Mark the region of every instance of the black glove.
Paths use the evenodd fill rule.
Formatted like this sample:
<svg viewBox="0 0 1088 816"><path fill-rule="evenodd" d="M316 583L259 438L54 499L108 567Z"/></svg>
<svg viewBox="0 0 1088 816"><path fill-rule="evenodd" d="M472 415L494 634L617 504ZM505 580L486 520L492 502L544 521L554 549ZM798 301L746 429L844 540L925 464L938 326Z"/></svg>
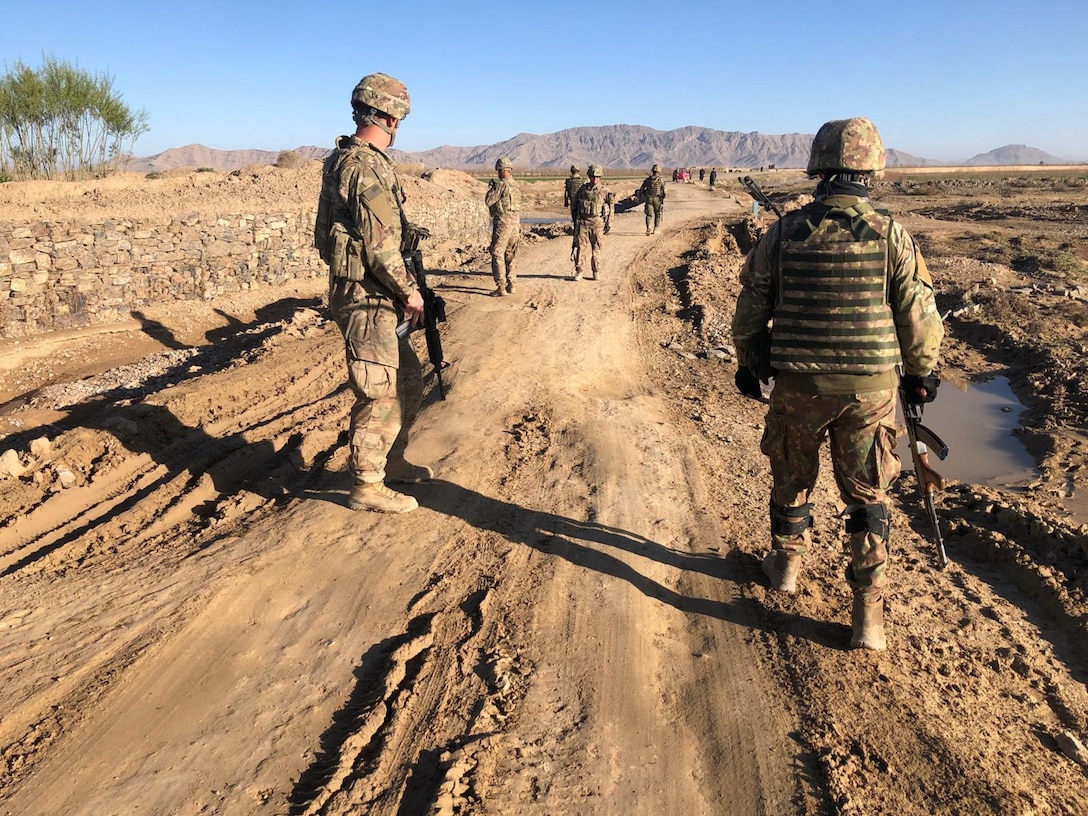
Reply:
<svg viewBox="0 0 1088 816"><path fill-rule="evenodd" d="M921 405L935 400L940 382L939 378L935 376L903 375L901 379L901 385L905 402L912 405Z"/></svg>
<svg viewBox="0 0 1088 816"><path fill-rule="evenodd" d="M758 379L748 367L739 367L735 375L735 383L738 390L743 396L750 397L756 399L762 399L762 393Z"/></svg>

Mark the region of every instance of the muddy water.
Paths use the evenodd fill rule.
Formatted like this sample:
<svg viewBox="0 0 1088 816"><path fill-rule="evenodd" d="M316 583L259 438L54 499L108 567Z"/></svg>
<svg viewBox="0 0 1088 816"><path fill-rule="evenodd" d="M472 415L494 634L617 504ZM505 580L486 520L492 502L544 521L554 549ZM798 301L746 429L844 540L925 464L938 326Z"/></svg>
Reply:
<svg viewBox="0 0 1088 816"><path fill-rule="evenodd" d="M925 406L923 423L943 440L949 448L948 456L941 462L931 455L930 463L946 478L968 483L1007 486L1030 480L1038 474L1034 459L1015 435L1024 408L1013 394L1006 378L996 377L987 382L969 384L962 389L951 383L942 383L937 400ZM898 451L906 470L914 468L904 434Z"/></svg>

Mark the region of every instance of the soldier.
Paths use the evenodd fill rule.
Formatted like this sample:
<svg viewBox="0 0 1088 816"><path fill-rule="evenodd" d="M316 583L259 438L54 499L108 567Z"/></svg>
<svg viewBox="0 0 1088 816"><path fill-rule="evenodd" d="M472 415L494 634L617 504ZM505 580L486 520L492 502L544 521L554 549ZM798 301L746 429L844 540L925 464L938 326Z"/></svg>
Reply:
<svg viewBox="0 0 1088 816"><path fill-rule="evenodd" d="M716 184L717 178L717 172L716 168L712 168L709 177L709 187L714 188Z"/></svg>
<svg viewBox="0 0 1088 816"><path fill-rule="evenodd" d="M820 178L813 203L785 215L769 229L746 257L732 329L740 364L735 380L742 395L760 397L760 381L775 380L761 445L774 477L770 503L771 549L762 567L774 590L795 594L802 557L808 550L811 522L809 496L817 478L820 446L829 435L834 477L843 502L850 547L847 580L853 591L851 648L884 649L883 607L890 532L888 490L901 471L896 451L896 365L903 365L902 384L910 402L932 401L939 380L929 377L936 364L944 331L935 304L930 274L914 240L900 224L868 203L868 183L884 172L886 153L877 129L867 117L824 123L813 140L807 173Z"/></svg>
<svg viewBox="0 0 1088 816"><path fill-rule="evenodd" d="M491 180L485 200L492 216L492 239L490 247L492 272L497 287L490 295L498 297L515 292L516 274L513 266L521 237L520 216L521 198L517 183L512 179L512 164L507 158L500 158L495 165L499 178Z"/></svg>
<svg viewBox="0 0 1088 816"><path fill-rule="evenodd" d="M393 144L400 122L410 113L410 99L405 85L391 76L377 73L363 77L352 93L353 118L357 126L353 136L340 136L333 152L324 163L314 242L330 269L329 307L345 339L348 381L355 398L350 414L350 468L354 481L349 500L350 509L400 513L417 509L417 500L388 488L383 482L418 483L433 478L432 469L405 461L409 430L421 405L422 377L420 362L407 337L398 341L397 324L407 316L416 324L422 319L424 303L416 282L405 262L403 236L409 226L402 206L405 198L391 161L383 151Z"/></svg>
<svg viewBox="0 0 1088 816"><path fill-rule="evenodd" d="M575 197L578 191L585 182L577 166L573 165L570 168L570 176L565 180L564 193L564 206L571 209L572 220L574 220L574 214L573 210Z"/></svg>
<svg viewBox="0 0 1088 816"><path fill-rule="evenodd" d="M574 225L577 248L575 261L576 271L570 280L581 280L587 253L590 252L591 268L590 280L597 280L599 272L598 251L602 244L604 230L605 218L610 216L609 205L605 200L607 193L600 181L603 175L603 171L600 165L594 164L587 169L589 179L577 192L574 205L575 217Z"/></svg>
<svg viewBox="0 0 1088 816"><path fill-rule="evenodd" d="M652 168L651 173L644 181L639 190L639 196L644 204L646 235L652 235L660 224L663 212L663 204L666 194L664 182L659 173L659 167L656 163Z"/></svg>

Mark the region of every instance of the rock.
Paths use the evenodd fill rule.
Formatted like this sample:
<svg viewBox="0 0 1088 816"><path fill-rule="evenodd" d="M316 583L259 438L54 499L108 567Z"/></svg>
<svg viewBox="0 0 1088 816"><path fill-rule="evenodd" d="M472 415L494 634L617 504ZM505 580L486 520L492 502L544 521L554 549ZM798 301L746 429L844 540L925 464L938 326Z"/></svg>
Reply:
<svg viewBox="0 0 1088 816"><path fill-rule="evenodd" d="M10 449L5 451L0 456L0 478L14 477L17 478L22 476L26 471L19 459L18 454L13 450Z"/></svg>
<svg viewBox="0 0 1088 816"><path fill-rule="evenodd" d="M1088 750L1077 736L1070 731L1064 731L1056 736L1056 741L1060 750L1068 757L1082 766L1088 768Z"/></svg>
<svg viewBox="0 0 1088 816"><path fill-rule="evenodd" d="M77 483L77 477L70 469L64 468L59 468L56 472L57 481L64 490L72 487Z"/></svg>
<svg viewBox="0 0 1088 816"><path fill-rule="evenodd" d="M31 441L30 446L30 454L37 458L41 458L48 455L51 450L51 441L46 437L40 437Z"/></svg>

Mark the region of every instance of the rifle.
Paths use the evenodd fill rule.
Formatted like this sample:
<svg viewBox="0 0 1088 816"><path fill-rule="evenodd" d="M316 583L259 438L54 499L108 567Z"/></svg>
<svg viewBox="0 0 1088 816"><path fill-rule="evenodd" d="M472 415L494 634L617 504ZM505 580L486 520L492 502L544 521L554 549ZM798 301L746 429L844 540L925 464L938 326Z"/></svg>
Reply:
<svg viewBox="0 0 1088 816"><path fill-rule="evenodd" d="M426 228L409 224L404 231L405 250L404 255L405 263L413 274L424 302L423 325L429 359L435 372L440 396L442 400L446 399L445 388L441 371L450 364L444 360L440 334L437 324L446 321L445 304L444 299L436 294L428 285L421 251L418 246L420 240L429 237L429 232ZM404 321L397 329L398 336L403 337L407 336L413 328L410 321Z"/></svg>
<svg viewBox="0 0 1088 816"><path fill-rule="evenodd" d="M934 533L938 567L943 569L948 562L934 501L934 494L946 487L944 478L929 465L929 450L934 451L939 459L943 461L949 453L948 446L934 433L922 423L923 405L908 403L900 372L899 394L907 427L909 442L919 489L922 494L925 509Z"/></svg>
<svg viewBox="0 0 1088 816"><path fill-rule="evenodd" d="M572 243L570 259L573 263L577 264L579 255L578 240L578 234L579 230L578 221L574 220L574 230L572 239Z"/></svg>
<svg viewBox="0 0 1088 816"><path fill-rule="evenodd" d="M749 193L754 199L773 211L781 219L782 213L775 204L750 176L745 176L740 179L741 184L746 187Z"/></svg>

